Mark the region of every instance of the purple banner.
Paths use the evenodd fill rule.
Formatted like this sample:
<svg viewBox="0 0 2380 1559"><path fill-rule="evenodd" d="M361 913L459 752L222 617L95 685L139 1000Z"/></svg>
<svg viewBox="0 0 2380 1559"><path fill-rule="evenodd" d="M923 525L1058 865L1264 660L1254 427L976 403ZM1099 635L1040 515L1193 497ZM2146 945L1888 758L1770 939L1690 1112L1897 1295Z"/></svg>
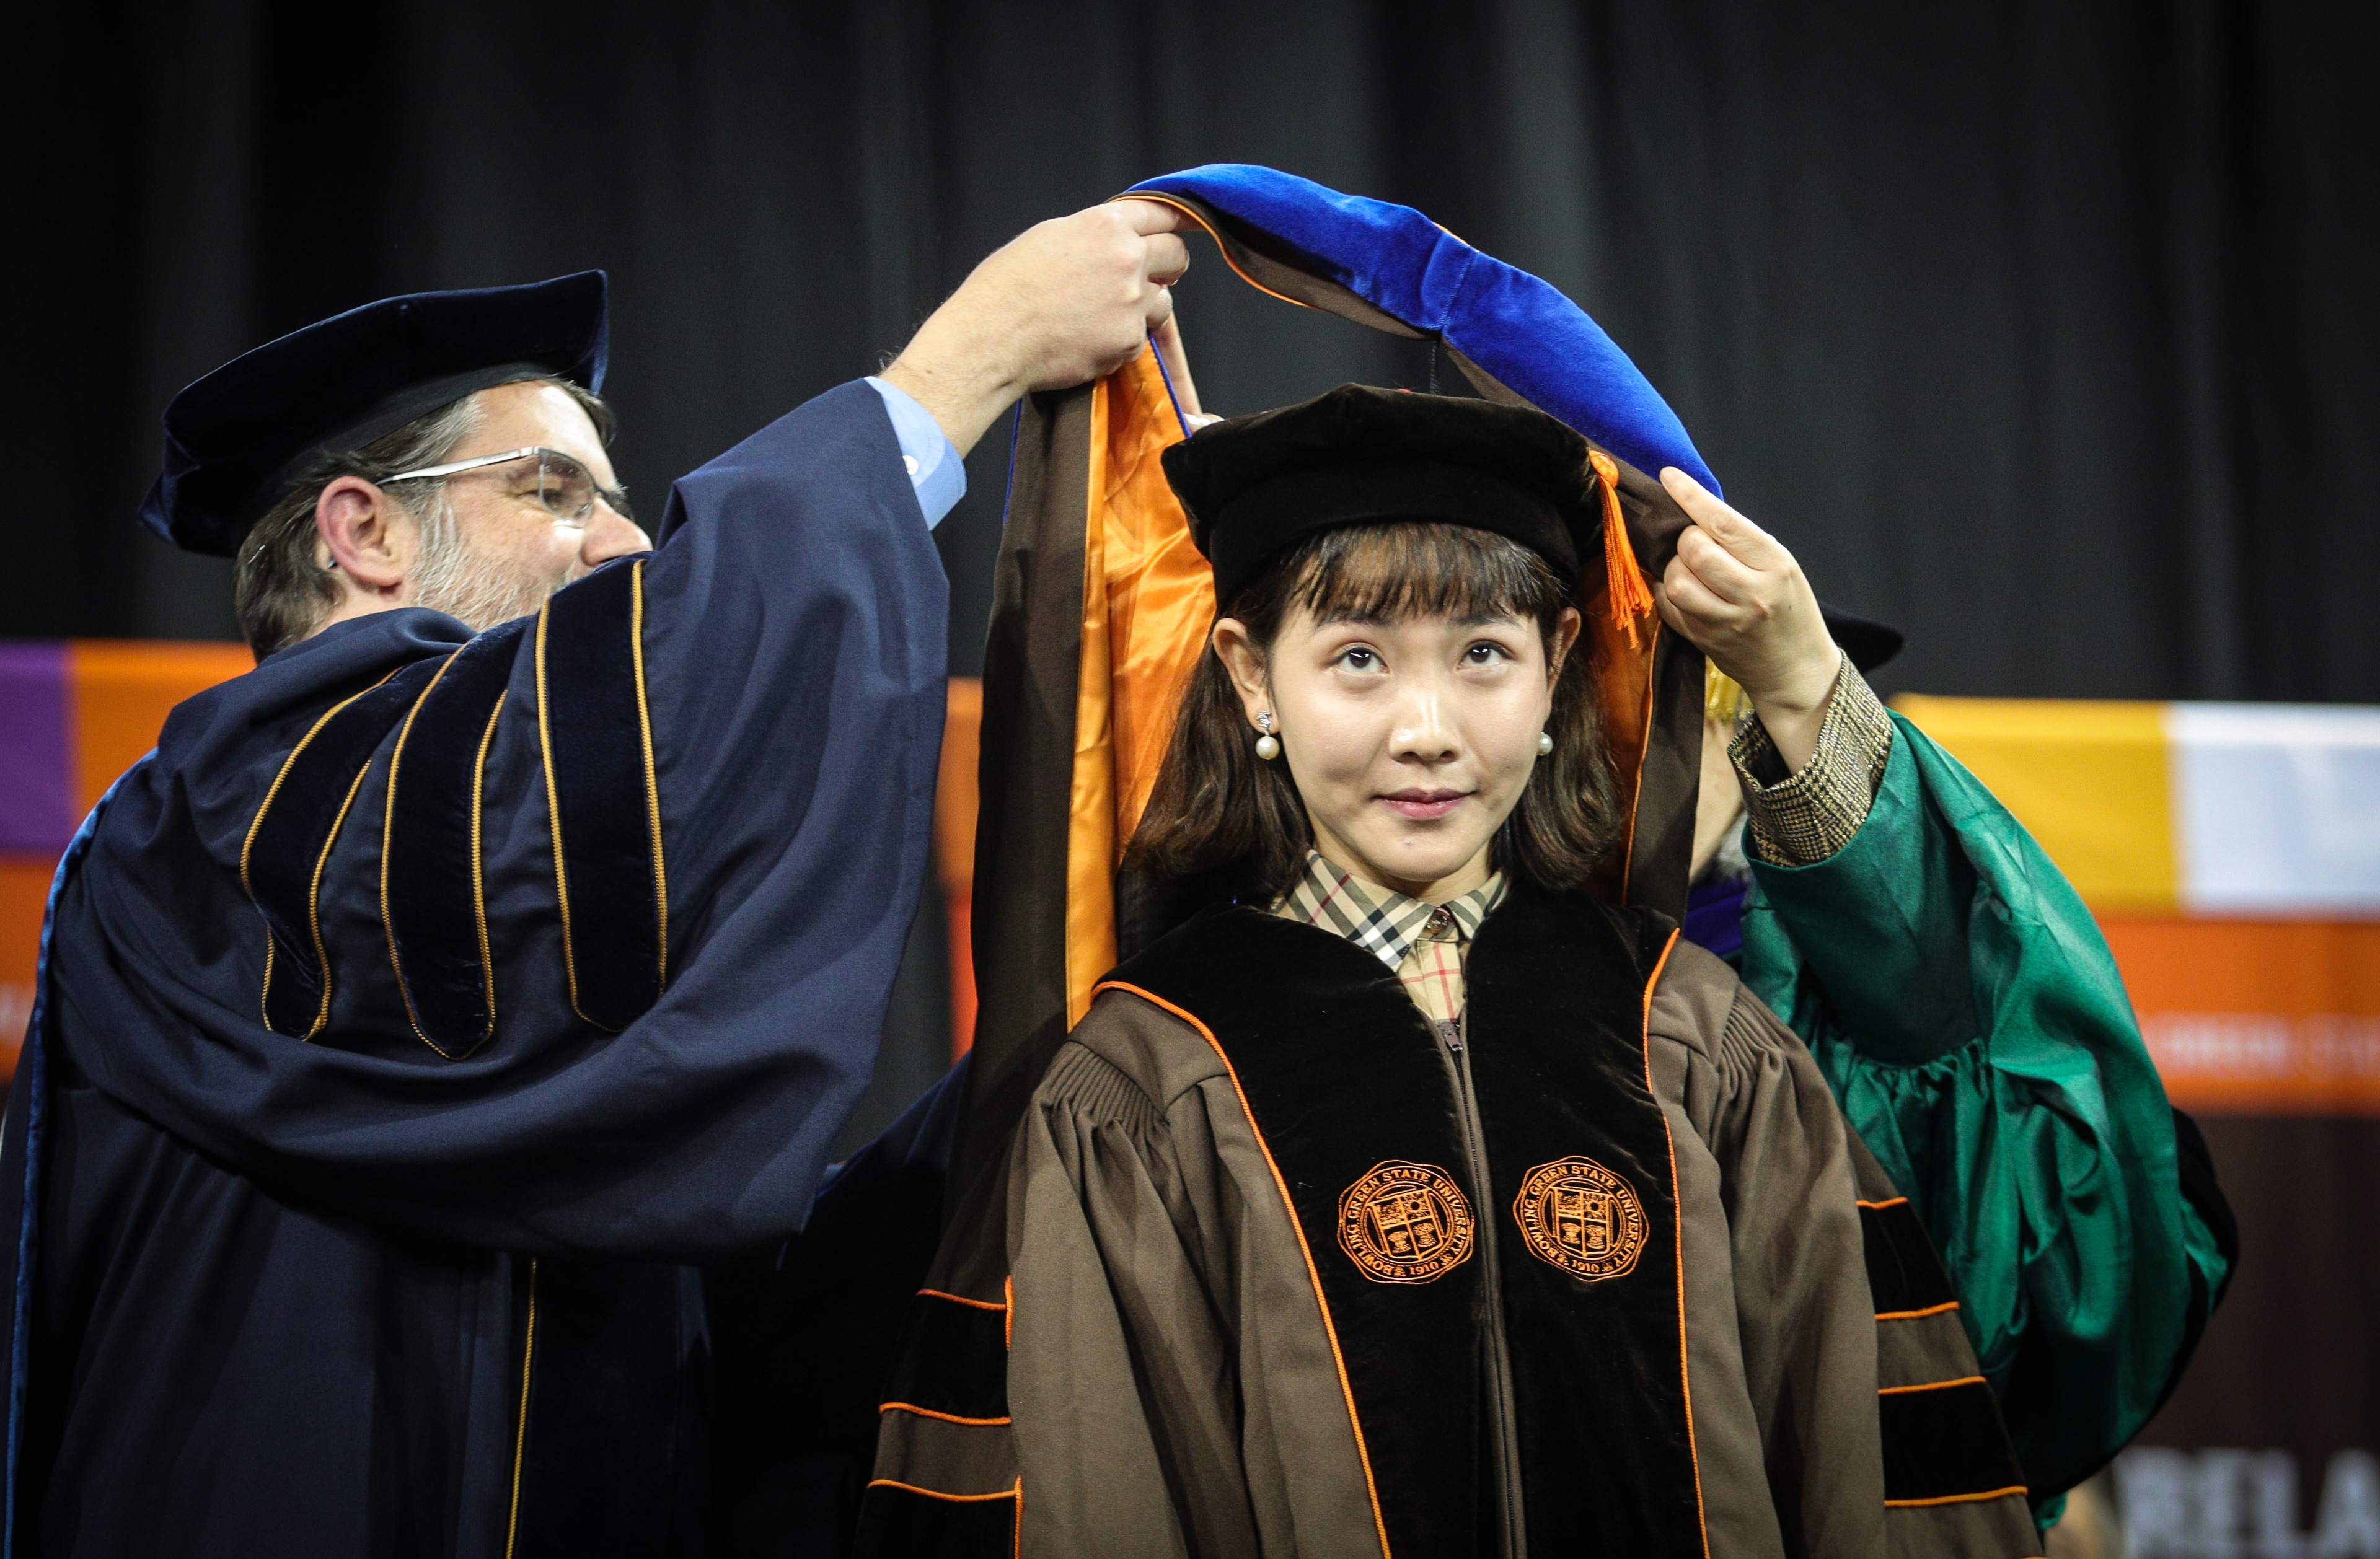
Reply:
<svg viewBox="0 0 2380 1559"><path fill-rule="evenodd" d="M0 851L55 854L68 842L77 820L73 815L67 724L67 649L63 643L0 642Z"/></svg>

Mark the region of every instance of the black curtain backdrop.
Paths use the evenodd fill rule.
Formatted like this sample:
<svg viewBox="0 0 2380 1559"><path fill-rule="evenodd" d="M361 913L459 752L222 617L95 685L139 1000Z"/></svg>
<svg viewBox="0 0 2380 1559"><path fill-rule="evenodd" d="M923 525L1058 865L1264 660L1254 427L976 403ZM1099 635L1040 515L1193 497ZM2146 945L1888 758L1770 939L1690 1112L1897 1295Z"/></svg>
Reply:
<svg viewBox="0 0 2380 1559"><path fill-rule="evenodd" d="M1669 394L1737 502L1795 546L1828 597L1911 630L1893 684L1950 694L2380 700L2380 525L2375 514L2380 128L2371 85L2380 11L2300 3L1887 5L1214 3L1181 7L949 0L839 5L192 0L73 6L18 3L6 52L7 427L13 431L0 634L230 636L223 565L174 555L128 518L155 463L155 414L176 387L245 347L334 309L399 290L516 281L600 264L614 277L622 467L642 496L807 395L876 366L984 252L1033 220L1087 205L1145 175L1210 160L1261 161L1420 209L1579 298ZM1181 294L1195 362L1214 407L1255 410L1352 379L1426 383L1427 353L1253 295L1207 250ZM972 670L986 607L1004 452L996 434L971 463L973 494L941 531L954 582L956 671Z"/></svg>

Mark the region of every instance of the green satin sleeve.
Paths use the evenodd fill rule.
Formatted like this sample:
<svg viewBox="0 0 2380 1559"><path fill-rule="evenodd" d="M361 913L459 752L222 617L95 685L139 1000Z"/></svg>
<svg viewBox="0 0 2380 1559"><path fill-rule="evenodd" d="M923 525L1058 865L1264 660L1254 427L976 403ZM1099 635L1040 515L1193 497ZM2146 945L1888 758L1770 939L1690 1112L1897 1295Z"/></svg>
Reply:
<svg viewBox="0 0 2380 1559"><path fill-rule="evenodd" d="M1897 714L1893 747L1870 815L1848 846L1816 865L1786 868L1756 861L1744 921L1744 980L1809 1044L1854 1127L1920 1213L1961 1294L1963 1318L2039 1502L2091 1474L2138 1432L2163 1399L2228 1273L2215 1236L2181 1190L2174 1118L2107 947L2078 896L2024 829L1963 767Z"/></svg>

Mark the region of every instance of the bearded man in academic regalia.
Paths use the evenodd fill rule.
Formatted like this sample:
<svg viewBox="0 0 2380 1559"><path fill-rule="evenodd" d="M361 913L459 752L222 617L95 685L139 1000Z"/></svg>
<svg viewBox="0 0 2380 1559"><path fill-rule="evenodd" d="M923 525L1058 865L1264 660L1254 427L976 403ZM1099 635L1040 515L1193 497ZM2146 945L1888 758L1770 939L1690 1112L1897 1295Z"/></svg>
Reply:
<svg viewBox="0 0 2380 1559"><path fill-rule="evenodd" d="M0 1163L13 1290L7 1533L17 1552L50 1554L664 1554L704 1547L709 1334L700 1262L781 1243L802 1225L830 1146L866 1083L923 872L944 703L946 586L929 532L962 492L964 452L1020 393L1090 380L1172 336L1168 284L1187 261L1169 210L1108 206L1035 228L985 262L882 375L822 393L676 484L649 540L607 460L605 278L593 272L525 286L389 298L261 346L187 388L166 410L164 464L142 518L186 549L237 557L239 612L258 669L184 704L76 838L54 889L38 1004Z"/></svg>

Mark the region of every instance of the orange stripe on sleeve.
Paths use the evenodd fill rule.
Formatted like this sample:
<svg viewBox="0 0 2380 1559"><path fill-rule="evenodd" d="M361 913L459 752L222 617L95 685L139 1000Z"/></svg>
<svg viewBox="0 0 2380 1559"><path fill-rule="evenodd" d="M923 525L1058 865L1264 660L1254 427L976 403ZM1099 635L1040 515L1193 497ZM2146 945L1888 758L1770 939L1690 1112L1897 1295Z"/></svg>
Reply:
<svg viewBox="0 0 2380 1559"><path fill-rule="evenodd" d="M1904 1385L1878 1387L1878 1396L1912 1394L1985 1383L1982 1374L1956 1379Z"/></svg>
<svg viewBox="0 0 2380 1559"><path fill-rule="evenodd" d="M1021 1478L1012 1489L985 1493L961 1494L931 1490L894 1480L879 1478L870 1480L867 1487L888 1487L930 1498L957 1503L972 1503L1010 1499L1021 1499Z"/></svg>
<svg viewBox="0 0 2380 1559"><path fill-rule="evenodd" d="M1876 1318L1878 1322L1926 1317L1960 1310L1960 1301L1952 1300L1925 1308L1903 1311L1877 1312Z"/></svg>
<svg viewBox="0 0 2380 1559"><path fill-rule="evenodd" d="M1009 1307L1006 1303L977 1299L943 1291L928 1288L917 1290L917 1296L936 1298L966 1306L990 1311L1006 1311Z"/></svg>
<svg viewBox="0 0 2380 1559"><path fill-rule="evenodd" d="M893 1401L880 1404L879 1412L901 1411L921 1417L965 1426L1007 1426L1013 1423L1012 1417L970 1418L928 1408L905 1402Z"/></svg>
<svg viewBox="0 0 2380 1559"><path fill-rule="evenodd" d="M1896 1500L1888 1499L1884 1502L1888 1508L1914 1508L1964 1503L1976 1503L2013 1495L2025 1495L2029 1491L2025 1485L2013 1485L1998 1489L1973 1493Z"/></svg>

